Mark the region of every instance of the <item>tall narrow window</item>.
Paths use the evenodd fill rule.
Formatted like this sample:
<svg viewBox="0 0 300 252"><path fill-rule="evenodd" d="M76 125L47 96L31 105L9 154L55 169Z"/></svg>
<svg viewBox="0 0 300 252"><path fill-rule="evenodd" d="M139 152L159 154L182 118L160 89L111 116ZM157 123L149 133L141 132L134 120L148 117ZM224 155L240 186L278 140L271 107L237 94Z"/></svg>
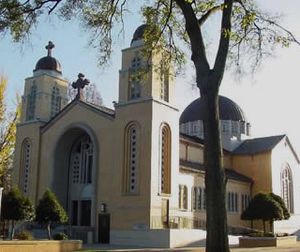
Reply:
<svg viewBox="0 0 300 252"><path fill-rule="evenodd" d="M161 169L161 179L160 183L161 189L160 187L161 193L171 194L171 134L170 129L168 125L164 125L161 129Z"/></svg>
<svg viewBox="0 0 300 252"><path fill-rule="evenodd" d="M202 191L205 190L200 187L198 187L197 190L197 209L201 210L203 207L203 195Z"/></svg>
<svg viewBox="0 0 300 252"><path fill-rule="evenodd" d="M198 188L196 187L192 187L192 210L196 210L197 208L197 202L198 192Z"/></svg>
<svg viewBox="0 0 300 252"><path fill-rule="evenodd" d="M160 98L165 101L168 102L169 102L169 74L166 70L166 72L162 73L161 81Z"/></svg>
<svg viewBox="0 0 300 252"><path fill-rule="evenodd" d="M30 92L27 97L27 101L26 116L26 120L33 120L35 115L36 99L37 91L37 87L35 83L34 82L30 89Z"/></svg>
<svg viewBox="0 0 300 252"><path fill-rule="evenodd" d="M241 197L242 205L242 209L240 210L244 211L248 206L250 201L250 195L246 194L242 194Z"/></svg>
<svg viewBox="0 0 300 252"><path fill-rule="evenodd" d="M75 143L75 144L72 149L71 156L71 182L74 184L88 184L92 183L92 178L93 156L93 145L89 136L85 136L81 138Z"/></svg>
<svg viewBox="0 0 300 252"><path fill-rule="evenodd" d="M51 100L51 117L53 117L60 111L61 107L61 100L60 91L58 87L56 86L55 85L52 89Z"/></svg>
<svg viewBox="0 0 300 252"><path fill-rule="evenodd" d="M238 193L230 192L228 192L227 195L227 208L228 212L238 212L239 207L238 206Z"/></svg>
<svg viewBox="0 0 300 252"><path fill-rule="evenodd" d="M138 174L139 162L138 158L139 138L139 127L136 123L132 123L126 128L125 137L125 148L126 152L125 157L124 181L124 192L129 193L137 193L138 191Z"/></svg>
<svg viewBox="0 0 300 252"><path fill-rule="evenodd" d="M183 209L187 210L188 208L188 189L186 185L179 185L179 194L178 201L179 199L178 203L179 203L178 205L179 209Z"/></svg>
<svg viewBox="0 0 300 252"><path fill-rule="evenodd" d="M21 174L22 189L25 194L28 193L29 185L30 166L31 148L31 144L29 139L25 139L23 142L22 146L22 150L21 169Z"/></svg>
<svg viewBox="0 0 300 252"><path fill-rule="evenodd" d="M135 99L140 98L141 94L141 58L137 57L134 57L131 63L130 71L129 90L129 99Z"/></svg>
<svg viewBox="0 0 300 252"><path fill-rule="evenodd" d="M187 186L183 186L183 208L187 210L188 208L188 190Z"/></svg>
<svg viewBox="0 0 300 252"><path fill-rule="evenodd" d="M281 194L282 198L285 203L286 207L288 208L289 212L293 213L294 212L293 195L293 187L292 174L290 169L288 165L286 165L283 169L281 173Z"/></svg>

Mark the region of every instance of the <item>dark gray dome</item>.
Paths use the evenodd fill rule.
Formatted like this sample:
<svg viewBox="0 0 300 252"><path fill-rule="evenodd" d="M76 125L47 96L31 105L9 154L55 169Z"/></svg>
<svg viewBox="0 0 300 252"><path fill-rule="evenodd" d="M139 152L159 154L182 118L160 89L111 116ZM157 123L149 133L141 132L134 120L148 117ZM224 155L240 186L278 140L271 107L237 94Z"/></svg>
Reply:
<svg viewBox="0 0 300 252"><path fill-rule="evenodd" d="M141 25L135 30L135 31L133 35L133 37L131 41L131 44L135 41L143 39L143 37L145 30L147 27L147 25L145 24Z"/></svg>
<svg viewBox="0 0 300 252"><path fill-rule="evenodd" d="M219 104L220 120L242 121L246 122L246 118L241 108L234 102L228 98L223 96L219 96ZM190 103L182 113L180 117L180 124L194 121L203 120L204 114L204 105L203 101L200 96L200 98L195 99L191 104Z"/></svg>
<svg viewBox="0 0 300 252"><path fill-rule="evenodd" d="M46 56L40 59L39 59L34 70L34 71L41 70L50 70L58 72L58 73L62 73L61 66L58 60L51 56Z"/></svg>

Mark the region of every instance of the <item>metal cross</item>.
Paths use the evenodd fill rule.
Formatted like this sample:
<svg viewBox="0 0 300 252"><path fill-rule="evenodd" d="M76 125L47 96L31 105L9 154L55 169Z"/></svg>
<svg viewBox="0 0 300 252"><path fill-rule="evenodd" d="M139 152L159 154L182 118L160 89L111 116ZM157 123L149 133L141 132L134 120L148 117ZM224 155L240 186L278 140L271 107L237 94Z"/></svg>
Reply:
<svg viewBox="0 0 300 252"><path fill-rule="evenodd" d="M76 99L82 100L83 98L83 88L91 82L87 79L84 79L84 74L80 73L79 72L77 81L72 83L72 87L75 89L77 89L77 94L75 98Z"/></svg>
<svg viewBox="0 0 300 252"><path fill-rule="evenodd" d="M48 56L52 56L51 55L52 50L55 46L52 41L49 41L47 46L44 48L46 48L48 52Z"/></svg>

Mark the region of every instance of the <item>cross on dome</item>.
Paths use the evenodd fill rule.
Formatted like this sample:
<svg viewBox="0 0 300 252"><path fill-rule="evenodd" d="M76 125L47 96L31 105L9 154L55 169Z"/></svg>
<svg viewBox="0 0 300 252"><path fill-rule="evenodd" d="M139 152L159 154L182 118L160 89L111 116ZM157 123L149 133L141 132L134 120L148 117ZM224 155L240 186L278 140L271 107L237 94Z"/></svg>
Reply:
<svg viewBox="0 0 300 252"><path fill-rule="evenodd" d="M52 41L49 41L47 46L45 48L47 49L48 53L48 54L46 55L51 56L52 52L52 50L55 46Z"/></svg>

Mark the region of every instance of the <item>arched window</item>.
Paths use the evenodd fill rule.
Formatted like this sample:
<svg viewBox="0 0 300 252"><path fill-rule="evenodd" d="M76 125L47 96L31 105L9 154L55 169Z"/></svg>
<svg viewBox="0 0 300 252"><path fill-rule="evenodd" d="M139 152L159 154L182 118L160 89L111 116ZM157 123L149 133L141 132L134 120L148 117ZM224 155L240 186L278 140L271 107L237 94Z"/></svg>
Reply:
<svg viewBox="0 0 300 252"><path fill-rule="evenodd" d="M92 182L93 157L93 145L89 136L84 136L79 139L75 144L72 149L71 154L71 183L76 184L91 184Z"/></svg>
<svg viewBox="0 0 300 252"><path fill-rule="evenodd" d="M281 173L281 195L284 202L290 213L292 213L294 212L293 195L293 187L292 174L289 166L286 164Z"/></svg>
<svg viewBox="0 0 300 252"><path fill-rule="evenodd" d="M23 141L21 151L22 155L21 160L21 187L23 191L24 194L28 193L29 187L30 168L31 148L31 143L29 139L27 138Z"/></svg>
<svg viewBox="0 0 300 252"><path fill-rule="evenodd" d="M56 86L55 85L52 89L51 100L51 117L53 117L60 111L61 107L61 100L60 91L58 87Z"/></svg>
<svg viewBox="0 0 300 252"><path fill-rule="evenodd" d="M131 63L130 71L130 75L129 86L130 84L129 91L129 99L136 99L140 97L141 95L141 71L141 58L138 57L134 57Z"/></svg>
<svg viewBox="0 0 300 252"><path fill-rule="evenodd" d="M30 92L27 97L27 107L26 116L26 120L33 120L35 115L36 98L37 92L37 87L35 83L36 82L34 82L30 89Z"/></svg>
<svg viewBox="0 0 300 252"><path fill-rule="evenodd" d="M161 149L161 154L160 161L161 159L160 172L160 187L161 193L171 194L171 132L169 126L165 124L165 125L162 126L161 131L161 146L160 151Z"/></svg>
<svg viewBox="0 0 300 252"><path fill-rule="evenodd" d="M124 192L129 193L137 193L138 191L138 182L139 160L138 156L139 142L139 126L135 123L130 123L127 128L126 126L125 139L125 159L123 181L124 179Z"/></svg>

